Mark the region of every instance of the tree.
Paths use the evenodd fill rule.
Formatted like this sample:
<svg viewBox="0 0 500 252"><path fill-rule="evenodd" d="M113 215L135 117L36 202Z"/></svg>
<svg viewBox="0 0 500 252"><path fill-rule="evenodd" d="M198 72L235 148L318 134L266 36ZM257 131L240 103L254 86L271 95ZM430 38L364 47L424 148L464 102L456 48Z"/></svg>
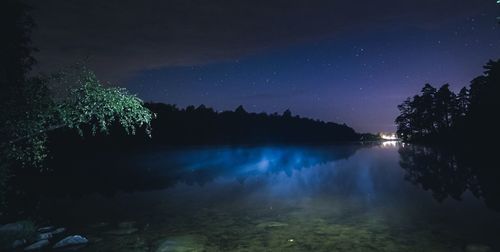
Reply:
<svg viewBox="0 0 500 252"><path fill-rule="evenodd" d="M439 131L445 131L451 127L453 122L456 109L456 95L452 92L451 92L449 88L449 84L443 84L436 93L435 102L435 123Z"/></svg>
<svg viewBox="0 0 500 252"><path fill-rule="evenodd" d="M34 25L33 21L29 15L29 7L16 0L8 0L3 2L0 11L0 27L3 32L9 35L5 38L0 40L0 122L4 124L11 120L15 120L21 117L25 117L26 113L34 114L31 110L34 108L33 103L40 102L46 98L48 93L45 87L41 85L40 81L35 79L27 80L27 75L35 61L31 53L36 50L31 44L30 34ZM5 132L4 128L0 126L0 142L6 141L9 137L8 132ZM36 100L31 99L36 97Z"/></svg>
<svg viewBox="0 0 500 252"><path fill-rule="evenodd" d="M108 134L110 126L116 123L120 124L128 133L135 134L137 128L144 127L149 134L152 115L148 109L143 106L143 102L134 95L129 94L125 89L114 87L104 87L98 80L93 72L84 67L60 73L51 78L44 79L36 78L31 81L41 82L40 86L46 90L47 83L52 82L62 83L67 86L69 81L76 87L69 90L65 98L46 101L33 101L33 109L37 114L33 116L30 112L23 118L16 118L16 120L8 120L2 129L10 135L9 141L1 143L3 148L8 150L5 154L11 160L18 160L24 165L39 166L46 156L46 144L47 132L64 127L77 129L81 136L85 134L82 128L87 125L90 129L90 134L94 135L99 132ZM33 99L38 98L33 95Z"/></svg>
<svg viewBox="0 0 500 252"><path fill-rule="evenodd" d="M120 88L106 88L100 83L92 72L84 67L70 69L49 77L43 76L28 77L28 74L35 62L32 53L36 50L31 44L31 32L35 24L29 14L30 7L17 0L6 0L0 9L0 28L9 35L6 39L0 40L0 117L1 121L0 132L0 148L2 152L1 160L3 165L13 160L17 160L26 165L38 165L46 156L45 144L46 140L46 132L64 126L78 129L82 134L81 125L90 124L94 135L97 131L106 132L111 123L118 122L130 133L135 133L135 126L149 125L151 118L151 113L142 106L142 101ZM54 92L49 87L49 83L56 83L61 87L69 87L62 97L54 97Z"/></svg>
<svg viewBox="0 0 500 252"><path fill-rule="evenodd" d="M292 111L291 113L290 109L286 109L283 113L283 117L286 118L292 118Z"/></svg>
<svg viewBox="0 0 500 252"><path fill-rule="evenodd" d="M196 108L194 107L196 106L191 105L186 107L186 112L194 112Z"/></svg>
<svg viewBox="0 0 500 252"><path fill-rule="evenodd" d="M466 116L468 112L470 104L469 91L467 88L468 87L463 87L459 92L456 99L457 105L457 116L458 118L462 118Z"/></svg>
<svg viewBox="0 0 500 252"><path fill-rule="evenodd" d="M36 50L31 45L30 35L34 24L29 14L29 7L16 0L8 0L0 7L0 26L3 32L9 34L7 38L0 40L0 171L0 203L2 203L10 168L17 166L40 167L47 156L47 133L53 130L64 127L77 129L83 136L83 127L89 127L91 135L100 132L108 133L111 124L120 124L129 134L134 134L137 128L143 127L149 133L152 115L139 98L130 94L124 88L105 87L99 82L93 72L84 67L80 67L69 71L65 71L49 77L41 75L32 77L28 75L35 61L31 54ZM53 89L49 88L50 83L56 83L63 87L69 87L63 96L58 97L54 96Z"/></svg>
<svg viewBox="0 0 500 252"><path fill-rule="evenodd" d="M500 92L500 60L492 61L490 59L484 67L485 70L483 75L477 77L471 81L470 92L470 106L468 118L468 126L469 130L478 133L480 138L491 138L492 133L497 131L498 126L494 119L499 111L497 111L500 106L500 100L498 96Z"/></svg>
<svg viewBox="0 0 500 252"><path fill-rule="evenodd" d="M239 105L235 110L236 113L240 115L248 114L247 113L245 109L244 109L242 105Z"/></svg>
<svg viewBox="0 0 500 252"><path fill-rule="evenodd" d="M429 84L425 84L421 91L421 95L416 95L412 98L409 98L399 105L400 115L395 119L398 129L398 135L405 140L411 140L438 141L460 139L479 141L482 139L491 139L491 135L496 136L495 132L498 127L495 122L494 118L500 105L500 101L497 97L500 92L500 60L494 61L490 60L484 67L485 71L483 75L474 78L471 82L470 88L463 87L457 95L450 90L448 84L443 85L437 90Z"/></svg>
<svg viewBox="0 0 500 252"><path fill-rule="evenodd" d="M470 96L470 105L471 113L476 117L480 117L484 119L491 117L491 113L495 106L499 105L500 101L497 97L500 91L500 60L494 61L490 60L484 67L485 71L483 75L477 77L471 81Z"/></svg>
<svg viewBox="0 0 500 252"><path fill-rule="evenodd" d="M400 112L400 114L395 120L396 125L397 123L397 135L401 138L407 140L408 140L412 137L414 133L412 128L414 124L413 117L413 109L412 100L411 98L407 98L402 104L398 105L398 108Z"/></svg>
<svg viewBox="0 0 500 252"><path fill-rule="evenodd" d="M8 125L12 121L17 121L21 118L33 118L36 114L36 109L45 107L47 89L36 80L26 81L26 76L35 62L32 53L35 49L32 45L30 35L34 24L29 14L29 7L17 0L5 0L0 6L0 28L7 37L0 40L0 143L7 141L10 137L10 133L7 129ZM8 175L9 177L7 159L0 146L0 206L3 202L4 196ZM37 97L37 100L31 100L29 96ZM33 103L38 103L38 106L32 106Z"/></svg>
<svg viewBox="0 0 500 252"><path fill-rule="evenodd" d="M9 100L23 94L18 88L25 83L26 76L35 62L35 60L32 56L32 52L36 50L31 43L31 31L34 27L34 23L29 13L30 8L26 5L17 0L7 0L2 2L0 10L0 27L2 31L7 37L0 40L0 87L2 91L0 94L0 102L5 103L7 98L9 103L13 101Z"/></svg>
<svg viewBox="0 0 500 252"><path fill-rule="evenodd" d="M435 123L436 119L435 106L435 101L436 89L430 84L428 83L424 85L421 91L421 95L416 104L417 106L416 108L418 112L419 118L421 118L421 127L422 129L421 134L424 135L430 134L436 132L437 126Z"/></svg>

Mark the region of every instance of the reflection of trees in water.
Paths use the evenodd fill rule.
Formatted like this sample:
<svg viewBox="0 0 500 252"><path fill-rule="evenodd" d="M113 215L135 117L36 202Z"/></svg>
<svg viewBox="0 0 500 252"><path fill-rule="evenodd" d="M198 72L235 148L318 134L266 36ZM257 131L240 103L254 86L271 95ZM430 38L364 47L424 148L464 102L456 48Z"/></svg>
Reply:
<svg viewBox="0 0 500 252"><path fill-rule="evenodd" d="M28 209L30 205L36 204L40 199L55 197L76 197L96 193L108 196L112 196L118 192L131 192L166 189L180 183L202 186L221 177L233 178L241 183L248 177L258 174L269 174L281 172L290 175L296 170L332 161L348 158L356 152L360 145L342 145L340 146L298 147L222 147L176 150L149 151L141 154L135 153L120 153L100 155L86 155L84 159L69 155L60 157L51 164L54 170L47 173L39 173L35 171L24 171L30 174L23 174L12 178L16 187L10 204L11 208Z"/></svg>
<svg viewBox="0 0 500 252"><path fill-rule="evenodd" d="M179 183L202 186L213 181L217 178L224 176L231 177L247 177L255 174L283 172L290 174L292 170L311 166L323 163L347 158L354 154L359 147L354 145L322 147L222 147L165 151L159 151L155 153L147 153L129 158L125 157L109 159L103 162L110 162L111 164L104 163L97 167L96 172L90 172L83 166L76 168L77 172L82 170L94 180L97 176L102 179L101 183L90 186L83 184L79 186L69 185L64 188L71 188L77 190L83 190L81 193L115 191L141 191L167 188ZM60 172L66 173L61 178L72 183L78 178L62 168ZM102 191L100 187L95 186L103 186L107 189Z"/></svg>
<svg viewBox="0 0 500 252"><path fill-rule="evenodd" d="M448 197L458 200L460 200L464 192L469 190L477 197L484 200L487 206L496 210L500 210L500 173L494 165L493 155L492 151L479 150L457 150L441 149L412 145L408 145L399 148L400 160L400 166L406 170L405 178L415 184L422 186L423 189L431 191L436 200L441 202Z"/></svg>

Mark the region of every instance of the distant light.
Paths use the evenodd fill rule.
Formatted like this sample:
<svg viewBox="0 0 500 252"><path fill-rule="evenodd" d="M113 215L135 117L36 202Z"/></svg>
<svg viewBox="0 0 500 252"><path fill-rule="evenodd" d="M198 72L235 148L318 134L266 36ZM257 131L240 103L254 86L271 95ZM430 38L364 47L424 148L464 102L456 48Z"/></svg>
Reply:
<svg viewBox="0 0 500 252"><path fill-rule="evenodd" d="M398 143L398 141L390 140L382 142L382 147L396 147Z"/></svg>
<svg viewBox="0 0 500 252"><path fill-rule="evenodd" d="M380 135L381 139L386 140L397 140L398 138L396 134L394 133L380 133Z"/></svg>

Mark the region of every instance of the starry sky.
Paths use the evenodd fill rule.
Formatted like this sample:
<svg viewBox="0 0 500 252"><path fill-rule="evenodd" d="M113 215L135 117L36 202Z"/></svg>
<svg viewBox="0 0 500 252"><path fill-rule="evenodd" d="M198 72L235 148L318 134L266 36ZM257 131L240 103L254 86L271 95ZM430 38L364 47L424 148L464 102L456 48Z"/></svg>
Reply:
<svg viewBox="0 0 500 252"><path fill-rule="evenodd" d="M232 110L241 104L250 112L282 112L287 109L301 116L347 124L359 132L395 131L394 119L398 113L396 105L420 90L424 83L439 85L449 83L454 90L458 90L476 76L482 73L482 66L487 60L500 58L500 25L496 19L500 14L500 7L495 0L442 0L318 1L292 0L284 1L244 0L234 1L212 0L183 0L107 1L49 0L45 1L25 0L34 7L32 14L37 25L32 42L41 50L35 55L39 63L35 71L51 72L84 59L101 79L112 84L125 87L146 101L172 103L181 107L204 104L217 110Z"/></svg>

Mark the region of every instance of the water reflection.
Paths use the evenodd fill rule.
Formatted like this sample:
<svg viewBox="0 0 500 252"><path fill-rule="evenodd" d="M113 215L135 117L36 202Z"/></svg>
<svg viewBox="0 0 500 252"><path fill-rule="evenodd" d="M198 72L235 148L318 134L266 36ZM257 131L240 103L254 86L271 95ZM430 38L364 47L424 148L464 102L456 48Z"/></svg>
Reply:
<svg viewBox="0 0 500 252"><path fill-rule="evenodd" d="M301 183L308 183L301 189L306 191L317 187L331 194L341 191L345 195L359 193L373 197L377 192L374 188L378 185L378 192L385 190L389 184L397 182L398 178L394 178L397 173L386 169L394 166L392 156L382 156L376 149L386 149L388 154L397 148L399 157L399 165L405 172L405 179L432 193L435 199L441 202L447 198L461 200L466 191L472 192L475 196L484 200L489 207L500 211L500 172L492 167L493 162L491 154L473 152L462 152L411 145L405 145L397 141L384 141L380 145L296 146L238 147L223 147L149 150L136 153L121 153L87 156L83 159L70 155L60 156L51 163L52 172L41 174L36 173L14 177L15 193L11 202L23 207L46 197L70 196L75 198L94 193L110 196L120 192L131 192L157 190L173 187L180 184L203 186L214 181L224 179L243 183L255 177L268 179L270 175L274 175L276 185L290 184L293 179L287 179L300 170ZM369 153L378 153L374 156L364 156L348 162L349 168L336 168L334 162L341 160L349 160L361 147L370 147ZM327 168L316 168L328 164Z"/></svg>
<svg viewBox="0 0 500 252"><path fill-rule="evenodd" d="M391 148L389 147L394 147L399 146L397 145L401 143L401 142L394 140L390 140L386 141L383 141L381 144L382 147Z"/></svg>
<svg viewBox="0 0 500 252"><path fill-rule="evenodd" d="M290 177L294 170L298 170L321 164L343 159L349 159L362 145L343 145L341 146L315 146L299 147L293 146L239 147L232 146L224 147L208 147L173 149L164 149L148 150L130 153L98 153L82 156L70 153L56 154L56 158L49 164L53 171L40 174L36 172L20 171L25 173L13 178L14 186L12 196L10 200L12 208L22 208L29 209L31 205L36 205L39 200L49 197L64 197L69 196L75 198L94 193L110 196L120 192L131 192L157 190L168 188L181 184L202 186L219 178L228 178L236 180L242 183L250 177L263 174L283 173Z"/></svg>
<svg viewBox="0 0 500 252"><path fill-rule="evenodd" d="M477 243L500 249L497 235L500 231L500 215L484 207L483 203L467 192L472 192L491 206L495 206L495 177L491 167L480 168L488 161L478 161L469 153L467 158L454 152L389 142L376 145L228 147L170 149L88 156L84 159L67 156L54 161L55 172L30 180L17 180L32 201L20 207L26 210L38 209L38 216L68 227L92 239L99 238L101 242L90 244L85 251L161 251L162 244L189 241L191 245L206 251L401 251L463 251L467 245ZM126 232L118 223L135 222L135 233L128 235L112 235ZM435 198L445 202L439 203L420 187L432 192ZM106 228L95 228L93 224L108 223ZM462 199L463 202L451 200L445 198Z"/></svg>
<svg viewBox="0 0 500 252"><path fill-rule="evenodd" d="M494 167L495 162L493 153L486 148L480 148L475 150L467 149L453 150L442 148L434 148L415 145L407 145L399 148L400 160L400 165L406 172L405 178L415 184L420 186L425 190L430 190L436 200L441 202L449 197L460 201L466 191L470 191L475 196L483 200L487 206L498 211L500 210L500 171Z"/></svg>

